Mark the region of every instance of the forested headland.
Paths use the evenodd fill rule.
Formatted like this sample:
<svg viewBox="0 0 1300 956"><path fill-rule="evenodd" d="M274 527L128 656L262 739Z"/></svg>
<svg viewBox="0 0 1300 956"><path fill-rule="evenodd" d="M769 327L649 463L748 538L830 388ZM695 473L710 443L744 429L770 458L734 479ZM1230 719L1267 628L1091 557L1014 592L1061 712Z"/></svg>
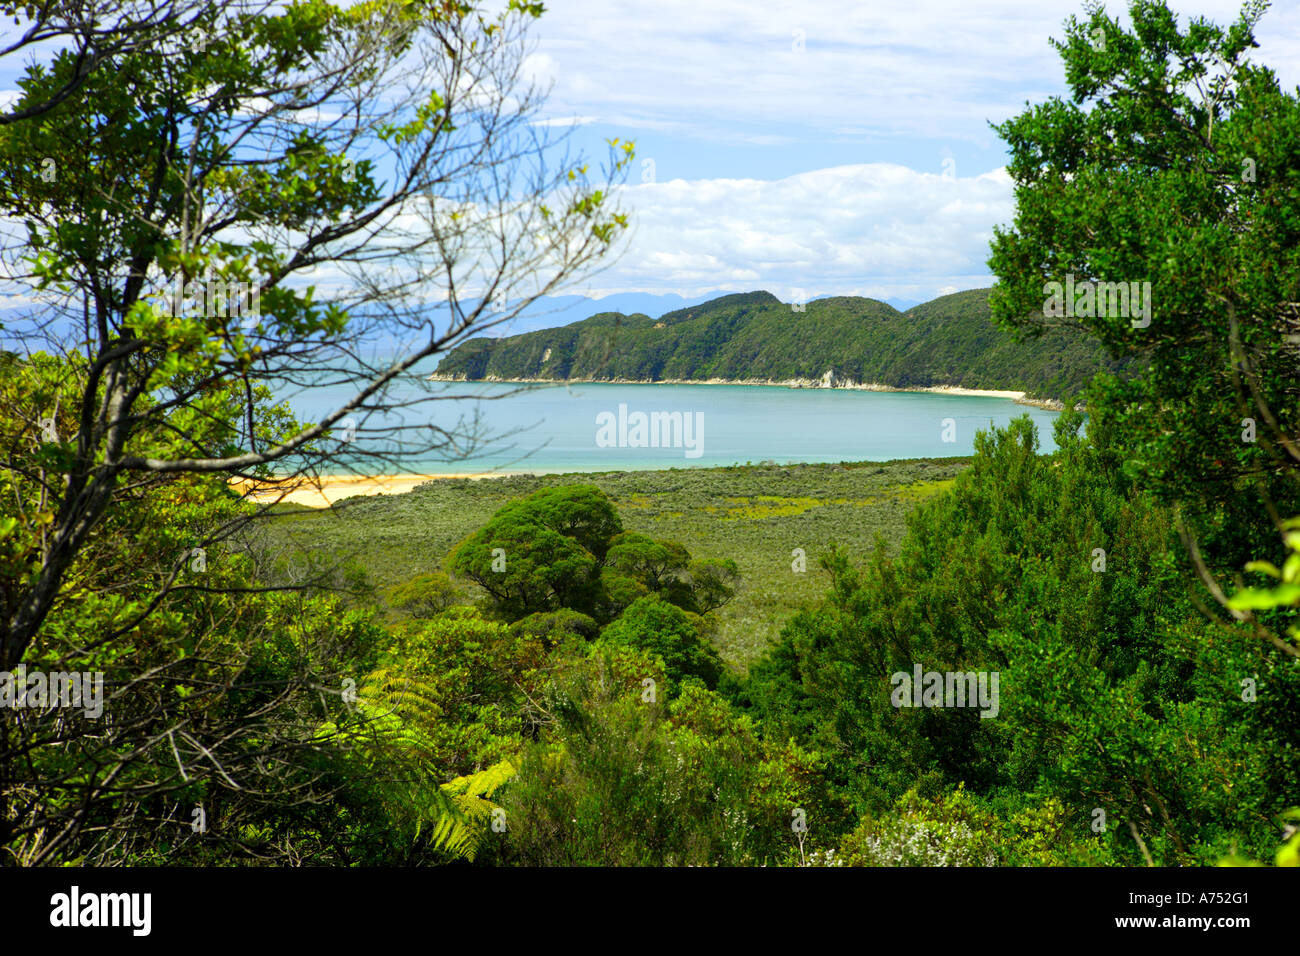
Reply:
<svg viewBox="0 0 1300 956"><path fill-rule="evenodd" d="M1128 375L1141 358L1110 359L1098 342L1075 330L1056 329L1033 339L1018 338L993 322L987 288L950 294L901 312L886 303L862 297L835 297L803 303L782 302L768 292L732 294L657 317L604 312L570 325L500 338L474 338L443 357L434 377L457 380L527 381L531 380L675 382L711 381L885 386L893 388L948 386L976 389L1021 391L1043 400L1076 394L1099 370Z"/></svg>

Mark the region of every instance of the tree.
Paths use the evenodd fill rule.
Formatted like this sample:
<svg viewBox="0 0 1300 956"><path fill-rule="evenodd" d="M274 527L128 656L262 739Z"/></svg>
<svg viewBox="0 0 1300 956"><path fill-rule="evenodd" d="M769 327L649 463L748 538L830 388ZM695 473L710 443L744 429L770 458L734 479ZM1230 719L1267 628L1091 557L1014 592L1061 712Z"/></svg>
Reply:
<svg viewBox="0 0 1300 956"><path fill-rule="evenodd" d="M691 557L684 546L676 542L658 541L638 532L626 531L612 539L602 579L611 615L616 616L641 597L654 594L691 611L699 611L686 574Z"/></svg>
<svg viewBox="0 0 1300 956"><path fill-rule="evenodd" d="M610 545L608 556L609 567L636 579L651 591L661 592L684 575L690 559L689 554L685 547L675 542L656 541L638 532L626 531L614 538Z"/></svg>
<svg viewBox="0 0 1300 956"><path fill-rule="evenodd" d="M1129 475L1182 508L1196 553L1195 534L1205 538L1201 552L1212 571L1237 570L1262 547L1278 547L1260 512L1276 527L1300 505L1300 214L1293 199L1300 180L1300 99L1281 90L1273 72L1248 61L1255 25L1267 7L1267 0L1251 0L1227 29L1198 19L1182 30L1163 0L1136 0L1130 4L1131 32L1090 4L1086 20L1069 19L1065 41L1057 43L1072 96L1035 106L995 128L1010 147L1017 213L1012 229L997 229L989 265L999 279L991 300L995 316L1005 327L1037 334L1056 325L1083 328L1114 353L1148 359L1148 370L1128 384L1103 379L1088 397L1093 422L1121 441Z"/></svg>
<svg viewBox="0 0 1300 956"><path fill-rule="evenodd" d="M430 618L457 604L457 592L446 573L436 571L423 573L390 589L388 593L389 602L394 607L406 611L416 618Z"/></svg>
<svg viewBox="0 0 1300 956"><path fill-rule="evenodd" d="M549 651L566 644L578 646L597 638L601 626L590 616L568 609L561 609L553 612L539 612L523 618L511 625L516 632L541 642L544 648Z"/></svg>
<svg viewBox="0 0 1300 956"><path fill-rule="evenodd" d="M538 612L569 608L586 613L594 611L598 600L600 567L593 555L572 539L515 512L499 514L454 551L449 566L453 573L471 579L486 591L496 612L511 622Z"/></svg>
<svg viewBox="0 0 1300 956"><path fill-rule="evenodd" d="M690 563L689 572L695 600L699 612L706 614L727 604L734 598L740 582L740 570L733 559L705 559Z"/></svg>
<svg viewBox="0 0 1300 956"><path fill-rule="evenodd" d="M615 537L610 544L604 577L605 585L613 606L621 610L643 595L656 595L692 613L707 613L725 605L733 598L740 579L739 569L732 559L713 559L693 561L688 550L678 542L657 540L637 532L627 531Z"/></svg>
<svg viewBox="0 0 1300 956"><path fill-rule="evenodd" d="M542 489L499 509L485 526L460 543L448 558L448 569L479 584L489 594L496 611L512 621L540 612L567 608L597 617L602 615L601 571L611 538L622 532L621 521L605 495L596 486L572 485Z"/></svg>
<svg viewBox="0 0 1300 956"><path fill-rule="evenodd" d="M7 330L28 345L69 356L57 404L37 410L8 406L25 427L5 453L21 535L39 534L42 544L15 580L0 639L0 669L20 661L66 596L67 573L120 496L167 487L173 475L208 474L292 487L326 469L391 468L405 458L468 454L484 439L473 423L405 422L400 410L440 395L409 373L415 364L509 318L594 264L618 238L626 223L609 190L632 156L630 144L613 142L603 187L581 158L554 166L546 127L529 125L542 99L520 74L528 27L542 6L513 0L495 17L467 5L398 0L344 6L317 0L272 5L208 0L180 24L204 39L194 44L158 27L160 8L132 4L90 33L73 23L55 34L71 44L28 70L0 136L0 210L15 227L4 243L9 272L41 306ZM317 422L300 424L264 396L310 385L347 385L349 397ZM257 512L241 512L218 526L196 530L192 548L222 540ZM185 549L157 585L160 596L178 583ZM416 390L414 398L393 393L398 383ZM50 7L23 8L39 20Z"/></svg>
<svg viewBox="0 0 1300 956"><path fill-rule="evenodd" d="M643 650L663 661L667 678L675 687L686 677L697 678L710 688L715 687L723 671L722 660L707 638L707 631L699 617L655 596L647 596L637 600L601 632L601 643Z"/></svg>
<svg viewBox="0 0 1300 956"><path fill-rule="evenodd" d="M200 0L56 0L42 3L8 2L0 4L0 14L25 28L0 50L0 59L40 45L62 40L66 44L58 54L69 64L61 73L61 82L49 88L43 96L28 100L20 106L0 112L0 127L47 114L77 92L87 78L114 59L132 51L155 47L164 40L181 38L195 46L206 36L199 25L199 15L208 5Z"/></svg>
<svg viewBox="0 0 1300 956"><path fill-rule="evenodd" d="M609 498L595 485L565 485L541 489L518 501L504 506L498 514L524 517L572 539L603 564L612 541L623 531L621 521Z"/></svg>
<svg viewBox="0 0 1300 956"><path fill-rule="evenodd" d="M216 475L172 474L159 479L146 490L127 486L92 531L63 578L66 599L56 603L20 667L0 670L0 847L6 861L39 866L80 861L93 865L246 859L290 861L339 854L347 822L333 810L343 785L336 770L347 741L321 730L322 721L346 716L347 679L364 675L385 637L368 612L349 606L337 595L312 594L306 589L271 591L256 581L252 557L231 538L194 546L202 530L234 519L243 506ZM25 424L43 408L68 407L68 363L45 355L28 361L0 362L0 402L24 414L0 417L0 448L20 446ZM0 517L0 606L10 611L38 570L52 515L36 501L25 514ZM78 675L72 699L55 700L45 690L14 707L24 672L29 689L58 675ZM0 472L0 497L25 503L12 472ZM222 423L198 418L191 431L194 441L207 442ZM187 558L169 589L161 595L157 584L175 573L175 556L183 551ZM361 731L365 721L353 718L348 730Z"/></svg>

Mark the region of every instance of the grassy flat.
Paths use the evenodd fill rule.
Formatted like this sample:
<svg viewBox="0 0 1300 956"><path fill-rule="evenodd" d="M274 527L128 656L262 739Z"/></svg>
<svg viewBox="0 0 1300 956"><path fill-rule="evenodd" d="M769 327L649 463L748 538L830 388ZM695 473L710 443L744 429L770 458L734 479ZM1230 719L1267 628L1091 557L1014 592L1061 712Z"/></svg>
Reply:
<svg viewBox="0 0 1300 956"><path fill-rule="evenodd" d="M890 549L903 535L905 514L919 501L946 488L969 463L968 457L839 464L769 465L535 476L519 475L490 479L438 479L403 494L354 497L320 510L285 504L259 534L269 551L292 565L355 559L379 593L422 572L437 570L456 543L485 523L500 506L540 488L564 484L592 484L604 491L615 505L626 528L684 544L695 558L732 558L740 567L744 584L735 600L718 611L717 647L728 664L741 671L764 652L793 613L822 594L827 583L817 561L833 540L860 557L871 550L878 534ZM796 547L806 552L807 572L795 573L791 566Z"/></svg>

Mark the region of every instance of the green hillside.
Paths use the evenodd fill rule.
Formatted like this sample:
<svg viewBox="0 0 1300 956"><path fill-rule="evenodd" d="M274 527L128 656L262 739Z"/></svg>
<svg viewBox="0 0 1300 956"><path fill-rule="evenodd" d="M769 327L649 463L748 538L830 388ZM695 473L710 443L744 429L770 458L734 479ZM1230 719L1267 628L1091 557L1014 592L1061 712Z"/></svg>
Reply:
<svg viewBox="0 0 1300 956"><path fill-rule="evenodd" d="M1036 397L1054 398L1073 393L1101 368L1122 372L1121 363L1110 360L1093 340L1063 330L1023 343L991 322L987 288L948 295L902 312L874 299L840 296L811 302L799 313L766 291L728 295L654 319L642 314L602 313L567 326L498 339L475 339L450 352L437 367L439 378L513 380L540 379L662 381L685 380L823 380L829 371L834 384L873 383L902 388L947 385L974 388L1023 390Z"/></svg>

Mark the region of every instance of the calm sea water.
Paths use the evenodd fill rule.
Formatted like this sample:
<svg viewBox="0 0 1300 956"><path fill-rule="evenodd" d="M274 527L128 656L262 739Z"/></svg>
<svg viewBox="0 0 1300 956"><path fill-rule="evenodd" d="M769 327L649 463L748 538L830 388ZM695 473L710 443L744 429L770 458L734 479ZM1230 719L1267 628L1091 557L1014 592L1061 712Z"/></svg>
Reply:
<svg viewBox="0 0 1300 956"><path fill-rule="evenodd" d="M470 427L487 440L401 462L400 470L409 473L513 471L554 472L628 470L719 466L772 460L778 463L864 461L971 455L976 432L1028 413L1038 427L1041 451L1053 451L1052 425L1057 413L1021 405L1007 399L901 392L878 392L757 386L580 384L529 388L491 383L439 383L431 387L438 400L357 421L356 443L373 447L428 439L430 425L461 433ZM348 397L345 388L311 388L286 397L302 420L318 419ZM388 399L398 402L425 394L414 381L393 388ZM645 417L645 427L638 432L638 413Z"/></svg>

